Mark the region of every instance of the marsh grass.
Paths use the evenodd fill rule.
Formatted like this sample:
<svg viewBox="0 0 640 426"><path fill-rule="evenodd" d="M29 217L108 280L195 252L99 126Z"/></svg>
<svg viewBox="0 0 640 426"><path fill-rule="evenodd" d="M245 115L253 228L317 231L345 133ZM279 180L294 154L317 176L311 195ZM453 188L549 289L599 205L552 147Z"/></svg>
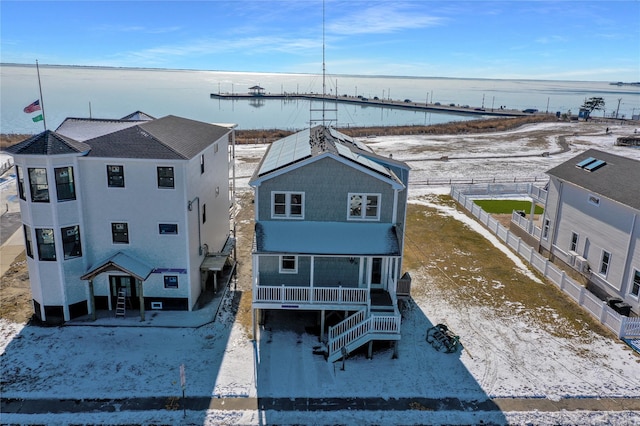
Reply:
<svg viewBox="0 0 640 426"><path fill-rule="evenodd" d="M414 204L408 205L404 266L414 278L412 285L412 295L417 298L436 295L444 298L453 306L474 306L491 309L497 318L508 321L518 318L534 323L556 337L579 336L585 338L592 336L591 331L611 337L611 333L558 289L555 285L542 279L538 282L518 270L511 259L480 234L451 216L441 213L437 209ZM451 198L442 196L435 202L451 206L455 204ZM427 289L424 285L435 286Z"/></svg>

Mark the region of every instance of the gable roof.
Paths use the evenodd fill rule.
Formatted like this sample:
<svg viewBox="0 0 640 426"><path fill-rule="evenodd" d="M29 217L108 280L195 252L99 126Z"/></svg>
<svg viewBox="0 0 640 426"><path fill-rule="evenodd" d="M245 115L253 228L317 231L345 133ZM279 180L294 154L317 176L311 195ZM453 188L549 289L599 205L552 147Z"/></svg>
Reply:
<svg viewBox="0 0 640 426"><path fill-rule="evenodd" d="M122 118L122 120L131 120L146 121L153 120L156 118L139 110L138 110Z"/></svg>
<svg viewBox="0 0 640 426"><path fill-rule="evenodd" d="M262 178L268 178L270 174L305 161L309 159L327 154L351 164L363 167L384 178L399 182L398 178L390 168L383 162L378 160L369 147L329 127L323 126L315 126L293 134L272 143L269 147L255 171L250 183Z"/></svg>
<svg viewBox="0 0 640 426"><path fill-rule="evenodd" d="M79 141L84 141L134 126L140 123L140 120L114 119L77 118L74 117L68 117L56 128L56 133L72 138Z"/></svg>
<svg viewBox="0 0 640 426"><path fill-rule="evenodd" d="M78 153L78 154L85 153L90 150L90 146L86 144L49 130L47 130L39 134L33 136L26 140L7 148L6 152L11 154L34 155L56 155Z"/></svg>
<svg viewBox="0 0 640 426"><path fill-rule="evenodd" d="M547 174L580 187L586 190L610 199L640 211L639 183L640 179L640 161L593 149L590 149L562 164L549 170ZM592 171L587 171L588 167L580 167L576 165L590 158L601 160L607 163L596 168Z"/></svg>

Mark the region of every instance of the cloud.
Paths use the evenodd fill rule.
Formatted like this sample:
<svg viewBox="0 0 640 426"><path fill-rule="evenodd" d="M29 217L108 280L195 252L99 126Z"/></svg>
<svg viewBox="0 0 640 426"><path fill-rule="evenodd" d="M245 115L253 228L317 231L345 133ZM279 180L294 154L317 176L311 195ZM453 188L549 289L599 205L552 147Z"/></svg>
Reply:
<svg viewBox="0 0 640 426"><path fill-rule="evenodd" d="M133 25L102 25L96 28L97 32L98 31L113 33L133 33L156 34L163 34L170 33L178 31L183 28L179 26L159 27L149 27Z"/></svg>
<svg viewBox="0 0 640 426"><path fill-rule="evenodd" d="M384 3L375 5L366 9L351 13L350 15L339 18L327 24L327 31L336 34L346 35L359 34L383 34L396 32L408 29L431 27L441 25L444 19L409 10L402 10L403 4L394 4Z"/></svg>

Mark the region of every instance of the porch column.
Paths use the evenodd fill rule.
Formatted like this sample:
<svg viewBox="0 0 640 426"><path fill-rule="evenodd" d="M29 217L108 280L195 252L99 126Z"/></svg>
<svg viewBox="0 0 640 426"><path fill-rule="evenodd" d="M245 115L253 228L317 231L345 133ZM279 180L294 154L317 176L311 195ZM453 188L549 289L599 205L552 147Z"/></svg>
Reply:
<svg viewBox="0 0 640 426"><path fill-rule="evenodd" d="M144 301L143 290L142 281L138 279L136 279L136 283L137 291L139 296L140 312L141 321L145 321L145 310Z"/></svg>
<svg viewBox="0 0 640 426"><path fill-rule="evenodd" d="M97 315L95 307L95 300L94 291L93 280L92 278L88 280L89 292L89 308L91 313L91 317L93 321L97 321Z"/></svg>
<svg viewBox="0 0 640 426"><path fill-rule="evenodd" d="M321 311L320 336L320 342L323 342L324 340L324 335L325 317L325 311L323 308Z"/></svg>

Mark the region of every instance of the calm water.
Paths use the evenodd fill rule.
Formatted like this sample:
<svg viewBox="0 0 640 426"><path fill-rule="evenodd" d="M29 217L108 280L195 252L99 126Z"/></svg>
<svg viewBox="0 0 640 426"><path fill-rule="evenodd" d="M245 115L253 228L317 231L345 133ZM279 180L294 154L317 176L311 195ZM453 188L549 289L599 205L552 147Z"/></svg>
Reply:
<svg viewBox="0 0 640 426"><path fill-rule="evenodd" d="M96 68L39 66L48 129L54 129L67 117L120 118L138 109L158 118L171 114L208 122L237 123L239 129L260 129L277 128L294 130L308 127L311 110L319 107L302 100L265 100L259 104L249 100L221 100L209 97L211 93L247 93L250 86L259 85L269 93L304 92L322 93L322 77L318 75L298 74L273 74L234 72ZM327 75L325 93L398 99L410 99L417 102L438 102L490 109L502 106L518 109L534 108L551 112L571 110L575 115L586 98L597 96L605 98L607 117L618 110L618 117L640 114L640 88L631 86L615 86L605 82L463 79L391 77L343 76ZM0 130L5 133L37 133L43 130L43 123L32 123L30 114L23 113L22 108L39 98L36 66L0 65ZM474 116L421 112L343 104L338 104L338 127L385 125L431 124L478 118ZM603 111L596 111L595 116L603 116Z"/></svg>

